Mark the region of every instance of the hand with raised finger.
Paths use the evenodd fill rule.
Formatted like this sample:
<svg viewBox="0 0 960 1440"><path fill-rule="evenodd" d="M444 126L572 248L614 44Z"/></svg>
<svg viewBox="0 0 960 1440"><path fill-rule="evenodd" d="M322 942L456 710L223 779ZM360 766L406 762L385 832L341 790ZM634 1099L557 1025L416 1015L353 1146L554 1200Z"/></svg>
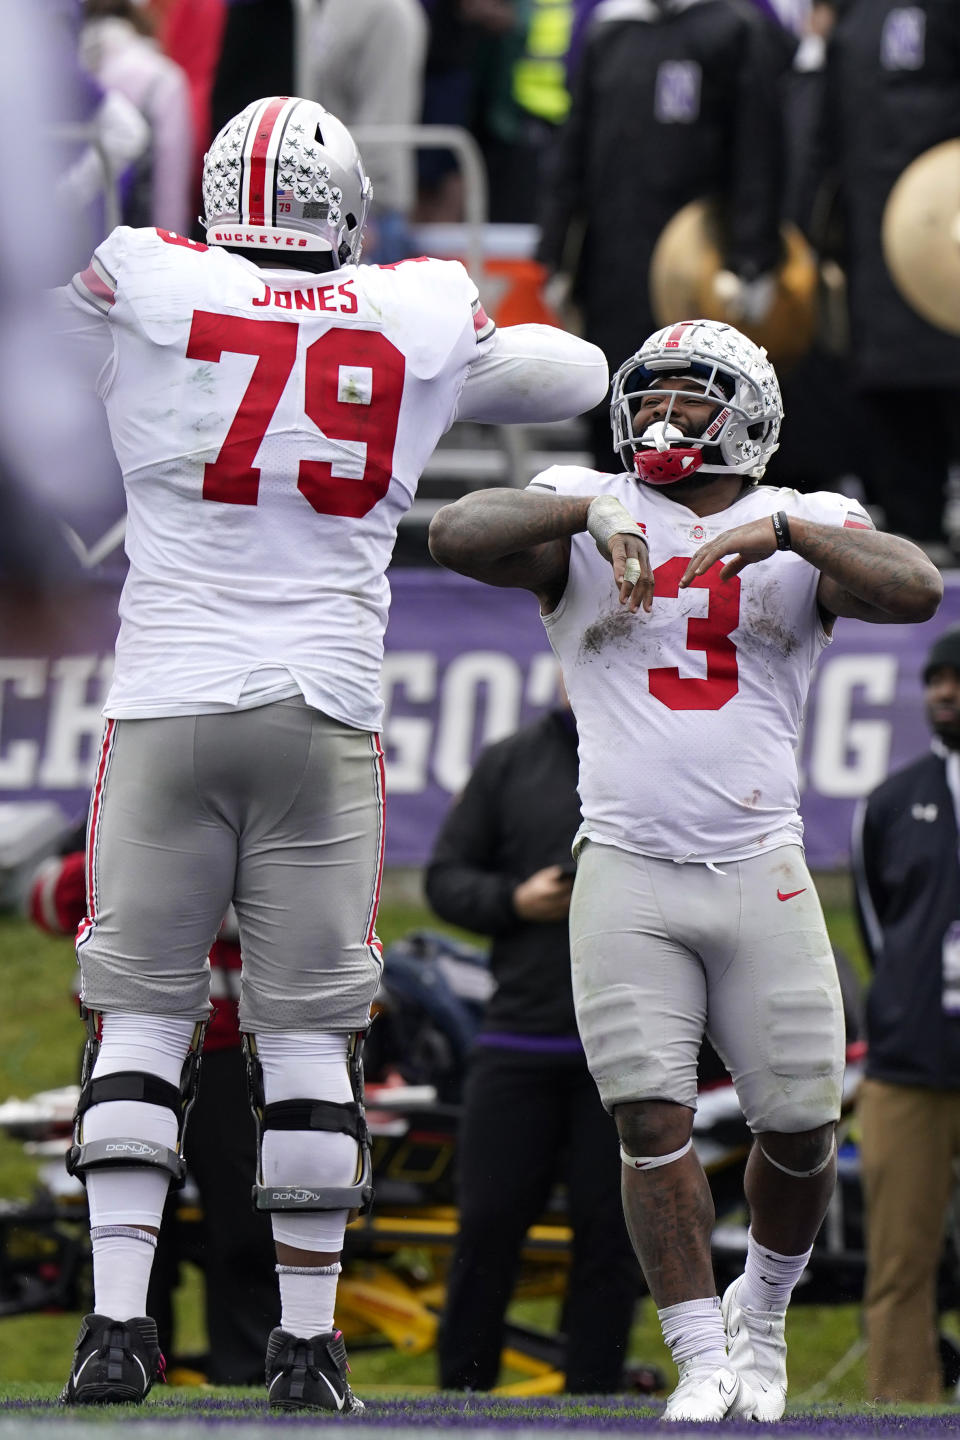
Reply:
<svg viewBox="0 0 960 1440"><path fill-rule="evenodd" d="M641 606L647 613L651 611L655 583L647 545L645 540L617 533L610 541L611 557L620 603L627 605L630 612L636 612Z"/></svg>
<svg viewBox="0 0 960 1440"><path fill-rule="evenodd" d="M646 540L638 523L622 503L614 496L602 495L592 501L587 512L587 530L594 539L600 554L611 561L621 603L627 603L633 612L642 604L647 612L651 608L653 592L653 579Z"/></svg>
<svg viewBox="0 0 960 1440"><path fill-rule="evenodd" d="M719 578L725 581L740 573L746 566L768 558L778 550L778 544L771 517L767 516L729 530L702 545L691 558L679 583L681 588L687 587L696 577L705 573L724 556L733 556L722 567Z"/></svg>

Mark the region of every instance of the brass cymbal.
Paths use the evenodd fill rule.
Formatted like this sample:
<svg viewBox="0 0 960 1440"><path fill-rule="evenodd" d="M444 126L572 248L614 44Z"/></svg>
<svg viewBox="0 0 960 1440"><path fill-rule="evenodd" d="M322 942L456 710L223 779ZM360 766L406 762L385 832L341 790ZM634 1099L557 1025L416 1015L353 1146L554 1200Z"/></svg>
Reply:
<svg viewBox="0 0 960 1440"><path fill-rule="evenodd" d="M798 228L786 222L781 227L784 257L776 276L776 287L770 310L761 322L749 322L738 317L725 298L723 283L725 272L720 248L718 211L715 203L700 200L691 202L676 213L661 232L652 255L649 278L651 304L658 325L666 325L683 318L710 318L731 324L766 349L773 362L786 363L805 353L812 343L817 328L817 266L813 252Z"/></svg>
<svg viewBox="0 0 960 1440"><path fill-rule="evenodd" d="M886 202L882 224L883 254L890 274L903 299L928 322L952 334L960 334L960 137L940 143L923 153L906 168L895 183Z"/></svg>

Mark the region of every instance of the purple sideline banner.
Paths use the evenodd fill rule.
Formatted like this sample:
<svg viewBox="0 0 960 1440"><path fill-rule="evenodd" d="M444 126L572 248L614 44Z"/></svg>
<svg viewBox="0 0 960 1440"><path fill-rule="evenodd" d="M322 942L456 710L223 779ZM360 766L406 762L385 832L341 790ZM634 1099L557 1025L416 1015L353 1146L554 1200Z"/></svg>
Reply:
<svg viewBox="0 0 960 1440"><path fill-rule="evenodd" d="M397 570L391 574L393 597L384 668L388 866L421 866L454 795L462 788L480 747L510 733L554 703L556 669L531 594L488 587L437 569ZM946 575L946 596L937 618L921 626L878 626L845 619L819 662L812 686L800 754L802 795L808 861L815 870L846 866L854 803L889 773L921 753L930 742L920 694L920 669L934 636L960 619L960 571ZM5 625L0 643L0 805L55 801L68 821L84 815L102 726L100 713L111 675L119 580L92 580L83 603L76 606L54 644L45 647ZM755 736L743 735L745 747L760 743Z"/></svg>

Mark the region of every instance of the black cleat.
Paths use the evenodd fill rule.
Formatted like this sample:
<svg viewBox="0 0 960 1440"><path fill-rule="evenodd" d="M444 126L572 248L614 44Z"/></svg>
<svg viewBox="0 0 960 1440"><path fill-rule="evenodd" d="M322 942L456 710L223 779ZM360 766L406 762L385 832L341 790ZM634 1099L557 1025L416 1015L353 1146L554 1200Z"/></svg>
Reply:
<svg viewBox="0 0 960 1440"><path fill-rule="evenodd" d="M338 1330L304 1339L276 1327L270 1334L266 1357L266 1378L269 1406L286 1410L327 1410L345 1413L362 1413L364 1404L354 1395L346 1378L349 1368L342 1333Z"/></svg>
<svg viewBox="0 0 960 1440"><path fill-rule="evenodd" d="M164 1358L159 1347L156 1323L150 1317L135 1317L122 1322L94 1313L84 1317L78 1335L71 1374L59 1397L59 1403L67 1405L141 1402L149 1392L155 1379L164 1379Z"/></svg>

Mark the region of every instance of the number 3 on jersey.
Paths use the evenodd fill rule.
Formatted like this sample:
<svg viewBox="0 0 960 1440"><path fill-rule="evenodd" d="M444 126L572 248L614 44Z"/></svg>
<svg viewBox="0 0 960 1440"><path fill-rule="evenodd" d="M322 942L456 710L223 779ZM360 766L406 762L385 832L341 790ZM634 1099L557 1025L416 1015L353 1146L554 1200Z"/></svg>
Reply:
<svg viewBox="0 0 960 1440"><path fill-rule="evenodd" d="M405 375L405 356L380 332L333 327L309 345L304 356L304 413L335 448L338 442L362 442L366 448L363 474L357 480L333 476L331 460L299 460L297 487L317 513L355 518L364 517L387 492L392 474L393 456ZM299 324L287 321L264 321L197 310L193 316L186 357L216 364L226 352L257 356L250 380L216 459L205 465L202 495L207 500L243 505L257 505L261 471L253 464L297 360ZM368 371L369 387L359 403L341 398L343 369Z"/></svg>
<svg viewBox="0 0 960 1440"><path fill-rule="evenodd" d="M737 694L739 683L737 649L729 635L739 626L741 582L738 575L723 583L719 578L723 562L718 560L711 568L691 581L691 589L707 589L709 597L706 616L692 616L687 620L686 650L704 652L706 659L706 678L682 677L677 667L654 667L648 671L649 693L671 710L718 710ZM656 567L654 574L658 600L678 598L679 582L689 562L687 557L676 556Z"/></svg>

